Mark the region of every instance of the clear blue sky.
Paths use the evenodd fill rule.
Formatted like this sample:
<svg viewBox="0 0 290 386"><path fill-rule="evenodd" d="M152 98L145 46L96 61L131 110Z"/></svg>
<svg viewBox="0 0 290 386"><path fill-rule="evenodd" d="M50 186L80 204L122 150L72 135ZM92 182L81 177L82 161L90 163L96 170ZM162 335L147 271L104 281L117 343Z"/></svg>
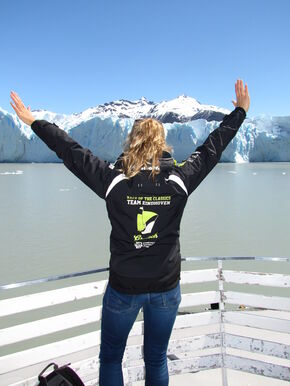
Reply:
<svg viewBox="0 0 290 386"><path fill-rule="evenodd" d="M1 2L1 22L0 26L2 47L0 64L1 72L0 106L9 112L15 113L10 104L10 90L15 90L30 109L45 109L68 114L117 99L138 99L143 96L156 102L171 99L183 94L194 97L202 103L216 105L230 109L234 108L231 100L235 97L234 86L236 79L241 78L248 84L251 101L248 117L260 114L279 115L290 115L290 0L284 0L125 0L41 0L9 1Z"/></svg>

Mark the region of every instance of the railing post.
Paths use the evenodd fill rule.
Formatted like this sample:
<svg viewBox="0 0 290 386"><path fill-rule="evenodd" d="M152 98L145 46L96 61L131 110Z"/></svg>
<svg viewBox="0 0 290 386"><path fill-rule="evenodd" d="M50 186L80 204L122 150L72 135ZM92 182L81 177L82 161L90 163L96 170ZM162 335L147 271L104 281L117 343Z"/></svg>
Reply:
<svg viewBox="0 0 290 386"><path fill-rule="evenodd" d="M219 317L220 337L221 346L220 344L221 354L221 358L222 380L222 385L224 386L228 386L227 374L227 370L225 364L226 351L225 344L225 339L224 318L224 311L225 313L224 302L225 298L224 291L224 282L223 273L222 260L218 260L218 271L219 291L220 295L219 306Z"/></svg>

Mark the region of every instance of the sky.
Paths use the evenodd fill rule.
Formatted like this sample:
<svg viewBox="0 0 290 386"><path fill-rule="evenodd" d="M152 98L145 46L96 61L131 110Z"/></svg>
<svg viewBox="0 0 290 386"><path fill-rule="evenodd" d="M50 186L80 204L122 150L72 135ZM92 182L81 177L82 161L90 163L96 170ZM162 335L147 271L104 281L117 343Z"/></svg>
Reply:
<svg viewBox="0 0 290 386"><path fill-rule="evenodd" d="M184 94L197 99L200 103L216 105L230 110L235 109L231 101L235 98L235 81L240 78L248 85L251 101L248 118L263 114L279 116L290 115L290 0L104 0L16 0L12 2L7 0L1 3L1 61L0 107L11 113L15 113L11 105L10 90L16 91L26 106L30 106L32 110L43 109L63 114L78 113L90 107L120 99L136 100L144 96L150 101L159 102L169 100Z"/></svg>

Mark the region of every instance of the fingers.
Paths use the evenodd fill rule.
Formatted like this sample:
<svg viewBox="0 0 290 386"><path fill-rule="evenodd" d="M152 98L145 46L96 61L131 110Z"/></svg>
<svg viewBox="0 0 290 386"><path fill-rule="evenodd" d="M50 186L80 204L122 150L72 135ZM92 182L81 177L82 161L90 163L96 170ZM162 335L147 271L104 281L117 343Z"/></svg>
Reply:
<svg viewBox="0 0 290 386"><path fill-rule="evenodd" d="M15 110L15 107L12 103L11 101L10 103L14 110Z"/></svg>
<svg viewBox="0 0 290 386"><path fill-rule="evenodd" d="M235 90L237 97L241 97L245 95L248 95L248 87L246 83L244 88L243 84L243 80L240 79L239 78L235 84Z"/></svg>
<svg viewBox="0 0 290 386"><path fill-rule="evenodd" d="M16 113L18 117L20 117L22 112L25 107L23 103L19 97L15 92L11 91L10 95L13 101L14 101L14 105L10 100L10 103L12 107Z"/></svg>
<svg viewBox="0 0 290 386"><path fill-rule="evenodd" d="M10 95L16 106L20 103L19 102L16 97L14 93L12 91Z"/></svg>
<svg viewBox="0 0 290 386"><path fill-rule="evenodd" d="M243 95L244 91L243 82L244 81L240 80L240 95Z"/></svg>
<svg viewBox="0 0 290 386"><path fill-rule="evenodd" d="M18 109L16 105L12 105L14 104L10 101L11 106L12 106L15 111L18 111Z"/></svg>
<svg viewBox="0 0 290 386"><path fill-rule="evenodd" d="M14 92L12 90L10 95L12 99L13 100L15 105L12 104L12 102L10 102L11 105L14 110L19 118L22 119L23 114L25 114L27 109L26 108L25 106L18 95ZM29 109L28 111L30 111Z"/></svg>
<svg viewBox="0 0 290 386"><path fill-rule="evenodd" d="M13 100L15 104L18 108L22 107L26 108L25 107L22 101L19 96L15 92L11 91L11 97Z"/></svg>
<svg viewBox="0 0 290 386"><path fill-rule="evenodd" d="M243 84L242 80L238 79L236 85L237 85L236 87L236 91L237 97L240 97L243 93Z"/></svg>
<svg viewBox="0 0 290 386"><path fill-rule="evenodd" d="M232 101L235 107L239 106L243 108L247 112L249 108L250 102L250 98L248 92L248 86L247 84L243 85L243 80L239 79L238 78L235 84L236 97L236 101Z"/></svg>
<svg viewBox="0 0 290 386"><path fill-rule="evenodd" d="M12 96L17 100L21 102L21 100L17 93L13 91L11 91L11 96Z"/></svg>
<svg viewBox="0 0 290 386"><path fill-rule="evenodd" d="M239 98L240 94L240 80L238 79L235 85L235 87L236 97Z"/></svg>
<svg viewBox="0 0 290 386"><path fill-rule="evenodd" d="M10 100L10 103L12 107L16 113L19 119L26 124L29 125L35 120L34 116L31 113L31 109L29 105L27 109L21 100L21 98L13 91L11 91L10 95L14 103L14 105Z"/></svg>
<svg viewBox="0 0 290 386"><path fill-rule="evenodd" d="M16 107L18 106L15 106L10 102L11 105L18 117L22 116L21 115L21 111Z"/></svg>

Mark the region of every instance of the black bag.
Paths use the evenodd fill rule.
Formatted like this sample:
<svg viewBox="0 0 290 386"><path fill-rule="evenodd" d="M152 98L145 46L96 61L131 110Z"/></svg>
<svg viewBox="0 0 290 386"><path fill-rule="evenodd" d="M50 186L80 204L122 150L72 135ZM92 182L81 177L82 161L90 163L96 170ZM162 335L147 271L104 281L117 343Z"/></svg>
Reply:
<svg viewBox="0 0 290 386"><path fill-rule="evenodd" d="M69 364L58 367L58 365L54 363L51 363L47 366L46 366L38 376L39 384L38 386L85 386L77 374L68 366ZM47 375L48 376L43 376L44 372L52 365L54 366L54 370Z"/></svg>

